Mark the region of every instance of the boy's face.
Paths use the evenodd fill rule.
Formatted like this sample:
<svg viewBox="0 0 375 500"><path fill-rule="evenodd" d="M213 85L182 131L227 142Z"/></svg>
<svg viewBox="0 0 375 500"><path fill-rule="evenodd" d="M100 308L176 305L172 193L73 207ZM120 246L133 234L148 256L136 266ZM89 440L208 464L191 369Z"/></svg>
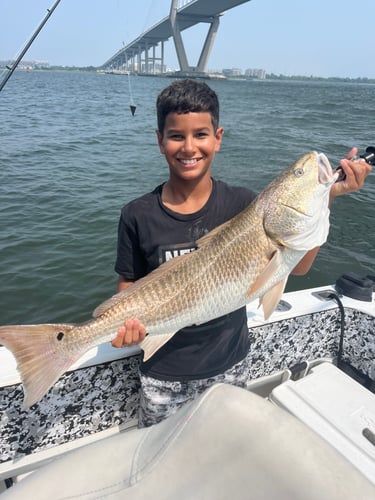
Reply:
<svg viewBox="0 0 375 500"><path fill-rule="evenodd" d="M211 170L210 167L215 154L220 148L223 132L223 128L218 128L215 133L210 112L190 112L186 114L171 113L167 115L163 135L157 130L158 142L161 153L164 154L169 165L171 177L176 177L180 179L191 180L197 179L206 175L210 175Z"/></svg>

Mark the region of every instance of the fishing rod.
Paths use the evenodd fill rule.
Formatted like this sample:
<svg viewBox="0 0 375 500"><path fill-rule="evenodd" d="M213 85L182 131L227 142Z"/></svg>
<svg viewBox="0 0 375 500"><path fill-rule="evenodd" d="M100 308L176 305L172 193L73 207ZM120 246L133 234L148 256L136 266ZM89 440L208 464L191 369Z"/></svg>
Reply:
<svg viewBox="0 0 375 500"><path fill-rule="evenodd" d="M360 158L367 162L370 165L375 165L375 147L370 146L366 148L366 152L365 153L361 155L357 155L349 159L352 160L358 159ZM346 176L342 168L340 166L335 170L339 175L336 181L337 182L339 182L345 180Z"/></svg>
<svg viewBox="0 0 375 500"><path fill-rule="evenodd" d="M47 9L47 14L30 39L20 54L14 62L12 66L6 66L8 72L3 79L0 84L0 91L1 91L11 76L21 60L45 24L61 0L57 0L53 6L49 9Z"/></svg>

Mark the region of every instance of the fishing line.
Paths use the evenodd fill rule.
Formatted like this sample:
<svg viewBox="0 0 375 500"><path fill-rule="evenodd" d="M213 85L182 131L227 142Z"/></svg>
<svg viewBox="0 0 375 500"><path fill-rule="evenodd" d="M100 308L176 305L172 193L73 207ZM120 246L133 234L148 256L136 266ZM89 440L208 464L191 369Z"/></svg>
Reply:
<svg viewBox="0 0 375 500"><path fill-rule="evenodd" d="M146 14L143 19L144 19L143 27L141 33L145 32L153 23L152 18L153 20L154 0L149 0L147 9Z"/></svg>
<svg viewBox="0 0 375 500"><path fill-rule="evenodd" d="M133 117L134 115L136 110L136 106L133 99L132 89L131 87L130 72L128 68L127 70L128 82L130 101L130 109Z"/></svg>
<svg viewBox="0 0 375 500"><path fill-rule="evenodd" d="M126 70L128 82L129 97L131 114L134 116L136 109L136 105L134 101L133 96L131 80L131 75L130 73L131 71L129 67L129 61L125 50L126 62ZM117 0L117 14L118 18L120 18L124 17L125 19L124 31L125 35L125 39L129 37L128 16L123 16L121 12L120 14L120 9L119 0ZM122 42L123 48L127 44L123 41ZM124 66L121 68L124 69Z"/></svg>

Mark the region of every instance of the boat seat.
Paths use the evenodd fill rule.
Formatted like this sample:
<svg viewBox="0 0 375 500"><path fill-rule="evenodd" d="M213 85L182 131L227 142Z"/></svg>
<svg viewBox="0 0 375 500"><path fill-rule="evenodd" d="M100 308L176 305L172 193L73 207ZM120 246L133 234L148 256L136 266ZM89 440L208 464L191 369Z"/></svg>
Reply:
<svg viewBox="0 0 375 500"><path fill-rule="evenodd" d="M150 428L127 431L75 450L32 473L1 495L1 499L24 500L28 498L35 500L81 499L88 500L98 499L211 500L243 499L248 500L323 500L368 500L375 497L375 488L365 477L329 444L296 418L261 397L240 388L218 383L194 401L164 421Z"/></svg>

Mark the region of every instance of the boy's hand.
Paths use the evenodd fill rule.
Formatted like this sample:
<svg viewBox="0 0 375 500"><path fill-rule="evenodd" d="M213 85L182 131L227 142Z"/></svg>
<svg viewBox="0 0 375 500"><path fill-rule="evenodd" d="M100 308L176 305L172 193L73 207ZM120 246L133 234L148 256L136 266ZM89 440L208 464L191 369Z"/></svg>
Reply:
<svg viewBox="0 0 375 500"><path fill-rule="evenodd" d="M337 182L332 185L330 193L330 199L331 201L337 196L361 189L365 182L367 175L371 172L372 168L364 159L349 160L358 153L357 148L353 148L348 154L346 158L341 160L340 165L344 172L346 177L343 181Z"/></svg>
<svg viewBox="0 0 375 500"><path fill-rule="evenodd" d="M117 335L111 343L113 347L119 348L126 347L133 345L138 344L143 341L146 335L146 330L143 324L141 324L139 320L135 318L131 319L127 319L124 324L118 330Z"/></svg>

